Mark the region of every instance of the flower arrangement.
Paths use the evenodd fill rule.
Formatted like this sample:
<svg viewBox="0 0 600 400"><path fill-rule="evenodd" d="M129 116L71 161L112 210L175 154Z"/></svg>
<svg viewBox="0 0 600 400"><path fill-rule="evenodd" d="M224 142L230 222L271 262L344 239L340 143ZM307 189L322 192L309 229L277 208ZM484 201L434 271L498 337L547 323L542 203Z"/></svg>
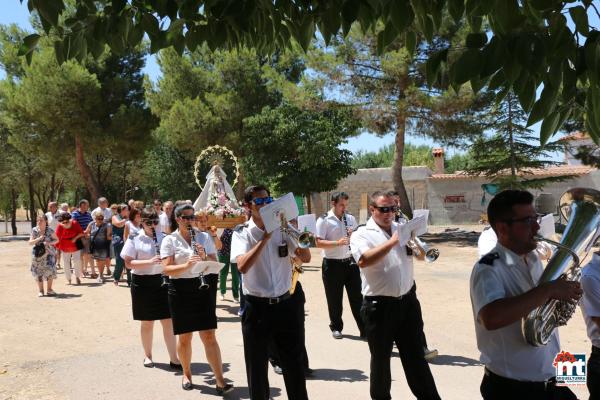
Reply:
<svg viewBox="0 0 600 400"><path fill-rule="evenodd" d="M205 210L208 215L213 215L218 218L222 219L232 217L238 217L243 215L243 210L235 199L231 199L223 192L218 193L214 192L210 194L208 205Z"/></svg>

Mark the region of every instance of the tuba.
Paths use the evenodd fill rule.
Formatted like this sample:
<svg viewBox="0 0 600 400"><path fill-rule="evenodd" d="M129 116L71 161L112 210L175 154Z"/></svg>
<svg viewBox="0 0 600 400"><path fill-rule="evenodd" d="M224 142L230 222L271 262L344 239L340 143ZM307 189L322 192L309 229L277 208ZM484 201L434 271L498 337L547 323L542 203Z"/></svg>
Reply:
<svg viewBox="0 0 600 400"><path fill-rule="evenodd" d="M600 212L600 192L596 190L587 188L575 188L569 190L562 195L559 202L561 213L568 222L560 243L538 236L538 240L543 240L557 247L556 251L549 261L537 284L540 285L561 278L579 282L581 274L581 261L586 257L595 241L599 232ZM574 313L577 305L576 301L562 301L551 299L541 306L531 311L522 321L522 331L525 339L531 346L541 346L547 344L555 328L565 325Z"/></svg>

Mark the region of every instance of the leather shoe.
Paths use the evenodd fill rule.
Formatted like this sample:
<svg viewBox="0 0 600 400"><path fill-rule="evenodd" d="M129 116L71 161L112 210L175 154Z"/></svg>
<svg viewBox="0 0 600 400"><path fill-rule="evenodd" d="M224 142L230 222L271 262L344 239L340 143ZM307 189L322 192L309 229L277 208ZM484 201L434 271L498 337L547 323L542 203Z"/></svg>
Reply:
<svg viewBox="0 0 600 400"><path fill-rule="evenodd" d="M188 391L192 390L193 388L193 384L189 381L185 382L182 382L182 389Z"/></svg>
<svg viewBox="0 0 600 400"><path fill-rule="evenodd" d="M169 362L169 365L171 369L179 371L183 371L183 368L181 364L176 364L172 362Z"/></svg>

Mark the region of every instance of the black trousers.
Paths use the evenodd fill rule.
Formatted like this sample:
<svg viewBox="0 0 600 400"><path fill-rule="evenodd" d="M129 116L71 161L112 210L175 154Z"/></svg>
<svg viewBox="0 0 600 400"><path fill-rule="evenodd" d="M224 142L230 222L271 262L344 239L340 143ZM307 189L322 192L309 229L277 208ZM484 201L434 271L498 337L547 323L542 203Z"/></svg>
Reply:
<svg viewBox="0 0 600 400"><path fill-rule="evenodd" d="M268 352L269 344L273 343L278 352L283 374L288 400L308 400L304 371L302 366L303 350L301 333L302 329L297 317L297 303L292 297L277 304L269 304L262 301L258 301L250 296L246 296L244 312L242 316L242 328L247 378L251 400L269 400L268 363Z"/></svg>
<svg viewBox="0 0 600 400"><path fill-rule="evenodd" d="M600 400L600 348L593 346L592 347L591 355L588 361L587 368L587 385L590 395L590 400Z"/></svg>
<svg viewBox="0 0 600 400"><path fill-rule="evenodd" d="M365 326L371 357L370 370L370 392L371 398L377 400L390 399L391 380L390 361L393 345L397 344L407 382L412 392L417 399L440 399L435 383L428 364L424 358L422 337L423 325L421 310L416 295L416 287L414 286L409 292L400 298L384 297L365 297L361 311Z"/></svg>
<svg viewBox="0 0 600 400"><path fill-rule="evenodd" d="M324 285L329 315L331 331L343 331L343 325L342 315L343 309L343 291L345 286L352 313L359 329L360 335L364 336L364 325L360 315L360 311L362 302L361 287L361 279L358 265L351 260L353 259L340 260L324 258L322 264L322 277Z"/></svg>
<svg viewBox="0 0 600 400"><path fill-rule="evenodd" d="M305 301L306 303L305 294L301 284L298 280L294 294L290 300L295 302L297 307L296 312L297 312L296 317L301 326L300 333L300 344L302 348L302 366L304 370L309 370L309 362L305 342ZM269 360L273 366L281 366L279 351L273 341L269 345Z"/></svg>
<svg viewBox="0 0 600 400"><path fill-rule="evenodd" d="M497 400L516 399L539 400L578 400L573 392L566 387L562 387L556 386L554 381L551 381L546 384L542 382L525 382L507 378L494 374L486 368L484 376L480 387L480 391L484 400Z"/></svg>

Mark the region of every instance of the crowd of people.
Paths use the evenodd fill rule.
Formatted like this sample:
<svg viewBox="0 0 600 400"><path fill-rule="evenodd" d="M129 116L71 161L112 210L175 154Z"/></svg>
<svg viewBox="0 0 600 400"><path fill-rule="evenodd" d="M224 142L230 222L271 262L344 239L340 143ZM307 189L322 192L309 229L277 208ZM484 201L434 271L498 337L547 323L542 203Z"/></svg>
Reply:
<svg viewBox="0 0 600 400"><path fill-rule="evenodd" d="M216 382L216 394L223 395L233 390L233 383L226 382L217 335L216 301L218 292L225 297L227 276L232 273L232 294L240 309L247 380L251 399L269 399L268 361L283 375L288 399L308 399L305 377L311 374L305 343L304 320L304 293L300 283L291 286L293 265L311 262L311 251L292 240L284 229L267 232L259 210L274 201L267 187L256 185L246 188L243 201L248 221L219 235L204 211L196 211L189 201L120 204L109 205L106 198L98 198L98 207L90 212L88 200L81 200L74 211L50 202L47 213L38 217L30 239L33 257L31 269L41 296L56 296L52 286L60 259L68 284L80 284L83 278L97 279L100 284L110 275L118 286L125 271L127 285L131 287L133 319L140 321L140 335L144 354L143 367L153 368L152 343L154 321L160 321L172 369L182 371L182 389L193 389L191 367L193 334L197 331ZM316 244L323 252L322 275L333 339L343 339L342 298L345 287L360 337L367 342L371 354L370 373L370 398L389 400L392 381L390 361L394 344L398 349L408 386L418 399L440 399L428 362L438 351L427 349L422 313L413 272L413 250L400 241L399 226L404 223L397 192L378 191L369 196L370 219L362 226L346 211L349 196L344 193L333 193L330 211L317 219ZM489 204L488 217L495 237L483 239L480 243L494 241L473 268L470 285L477 343L485 369L481 387L482 398L576 399L570 389L556 385L552 361L560 347L556 330L544 346L531 346L523 338L520 321L536 308L550 300L577 301L583 294L580 283L561 279L536 287L543 268L540 255L553 249L538 249L539 218L533 206L533 195L524 191L510 190L499 193ZM584 314L593 346L591 362L600 363L600 255L584 271ZM199 274L195 269L198 263L218 260L224 264L220 274ZM600 367L588 364L588 386L593 399L598 392ZM114 274L109 271L115 258Z"/></svg>

